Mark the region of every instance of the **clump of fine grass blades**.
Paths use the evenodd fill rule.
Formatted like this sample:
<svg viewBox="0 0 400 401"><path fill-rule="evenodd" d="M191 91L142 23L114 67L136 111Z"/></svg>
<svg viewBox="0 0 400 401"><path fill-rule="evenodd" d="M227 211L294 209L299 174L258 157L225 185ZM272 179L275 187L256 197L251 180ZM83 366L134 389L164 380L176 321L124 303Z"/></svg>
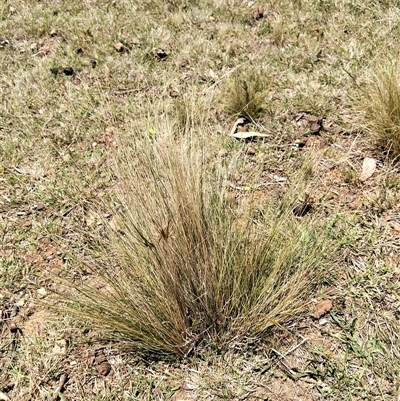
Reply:
<svg viewBox="0 0 400 401"><path fill-rule="evenodd" d="M236 117L242 117L252 122L256 122L262 115L265 110L265 101L267 90L267 84L264 76L257 72L242 70L238 70L229 77L223 89L223 97L226 111L230 114Z"/></svg>
<svg viewBox="0 0 400 401"><path fill-rule="evenodd" d="M327 232L311 217L297 218L293 215L291 199L259 206L256 211L252 203L239 213L230 207L227 198L228 187L223 168L192 133L180 138L174 138L172 134L158 134L162 130L157 129L150 139L128 143L120 147L116 171L119 181L115 191L114 201L116 206L110 238L110 246L118 265L112 268L106 258L91 265L91 278L70 285L69 307L74 315L87 320L100 329L102 334L148 351L185 356L205 344L213 344L219 348L226 348L231 344L261 337L271 327L304 309L310 296L328 271L325 255L328 249Z"/></svg>
<svg viewBox="0 0 400 401"><path fill-rule="evenodd" d="M378 146L388 153L394 158L400 157L400 80L399 76L400 72L400 65L398 61L392 61L379 69L374 73L373 77L367 85L362 95L361 106L367 120L367 125L373 140Z"/></svg>

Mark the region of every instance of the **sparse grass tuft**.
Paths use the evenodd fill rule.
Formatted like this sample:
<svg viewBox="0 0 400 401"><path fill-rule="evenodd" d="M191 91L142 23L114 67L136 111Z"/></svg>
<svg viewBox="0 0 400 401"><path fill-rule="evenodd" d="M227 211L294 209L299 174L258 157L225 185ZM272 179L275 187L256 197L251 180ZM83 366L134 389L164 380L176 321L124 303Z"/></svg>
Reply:
<svg viewBox="0 0 400 401"><path fill-rule="evenodd" d="M262 115L265 110L265 102L268 86L266 81L266 77L259 72L255 72L250 70L244 70L240 69L231 75L223 88L223 95L226 111L232 115L238 117L242 117L252 122L256 122Z"/></svg>
<svg viewBox="0 0 400 401"><path fill-rule="evenodd" d="M400 82L399 77L400 69L400 65L398 61L392 61L377 70L368 84L362 97L361 104L366 116L367 124L373 140L378 146L388 153L394 158L400 157Z"/></svg>
<svg viewBox="0 0 400 401"><path fill-rule="evenodd" d="M93 276L73 286L70 307L73 314L90 321L104 333L137 347L156 352L186 355L205 343L221 348L252 338L258 338L270 328L304 309L316 286L322 282L329 269L324 261L328 247L327 233L312 217L296 218L292 212L293 203L289 196L282 201L255 208L251 203L239 218L228 204L228 186L220 165L206 151L193 132L184 139L174 139L168 127L157 127L152 135L142 143L125 143L121 148L117 170L119 181L116 193L117 205L111 234L111 248L117 260L117 267L111 268L109 262L101 261L92 269Z"/></svg>

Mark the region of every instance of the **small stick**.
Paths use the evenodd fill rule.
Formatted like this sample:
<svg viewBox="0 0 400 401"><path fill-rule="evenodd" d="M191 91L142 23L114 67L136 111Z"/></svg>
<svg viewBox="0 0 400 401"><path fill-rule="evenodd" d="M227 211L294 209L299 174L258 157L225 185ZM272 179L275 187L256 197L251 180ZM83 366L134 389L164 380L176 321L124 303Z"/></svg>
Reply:
<svg viewBox="0 0 400 401"><path fill-rule="evenodd" d="M278 362L280 362L293 377L296 374L284 361L286 353L285 355L280 354L277 350L276 350L272 348L271 351L278 355L280 358L279 357Z"/></svg>
<svg viewBox="0 0 400 401"><path fill-rule="evenodd" d="M279 356L279 357L277 361L275 362L279 362L291 373L289 374L295 375L296 373L289 368L282 360L287 356L293 352L305 343L308 341L302 336L300 335L298 336L302 339L301 342L297 344L290 349L284 354L280 354L277 350L273 349L270 350ZM274 365L274 361L265 369L260 373L263 374L267 372Z"/></svg>
<svg viewBox="0 0 400 401"><path fill-rule="evenodd" d="M59 384L57 388L55 390L53 394L53 401L56 401L62 391L65 384L68 378L68 375L65 373L63 373L60 377Z"/></svg>

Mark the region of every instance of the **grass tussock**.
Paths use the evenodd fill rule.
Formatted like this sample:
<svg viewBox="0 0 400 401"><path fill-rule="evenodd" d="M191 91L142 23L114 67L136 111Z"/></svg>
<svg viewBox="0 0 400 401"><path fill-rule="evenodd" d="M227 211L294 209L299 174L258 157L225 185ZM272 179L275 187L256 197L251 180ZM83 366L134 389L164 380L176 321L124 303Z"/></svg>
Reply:
<svg viewBox="0 0 400 401"><path fill-rule="evenodd" d="M265 111L266 105L266 98L268 87L267 78L259 72L248 70L239 69L232 74L228 79L223 89L223 97L226 111L230 114L236 117L242 117L251 122L256 122L262 115Z"/></svg>
<svg viewBox="0 0 400 401"><path fill-rule="evenodd" d="M367 86L362 96L361 105L366 117L366 122L373 140L378 146L388 153L394 158L400 157L400 82L399 77L400 69L400 65L398 61L392 61L376 71Z"/></svg>
<svg viewBox="0 0 400 401"><path fill-rule="evenodd" d="M157 129L154 134L143 142L121 146L117 166L118 183L115 200L117 206L110 235L111 247L118 263L116 269L101 261L92 270L93 277L73 286L70 306L73 314L88 320L106 334L140 348L152 351L186 355L202 344L213 344L219 347L227 347L231 342L260 337L268 328L281 322L304 308L316 285L320 283L324 274L324 258L327 247L327 233L316 225L312 218L299 219L293 215L291 202L287 199L281 203L258 206L256 213L254 206L247 207L247 212L239 220L227 200L228 186L222 170L212 157L207 157L204 147L193 134L179 140Z"/></svg>

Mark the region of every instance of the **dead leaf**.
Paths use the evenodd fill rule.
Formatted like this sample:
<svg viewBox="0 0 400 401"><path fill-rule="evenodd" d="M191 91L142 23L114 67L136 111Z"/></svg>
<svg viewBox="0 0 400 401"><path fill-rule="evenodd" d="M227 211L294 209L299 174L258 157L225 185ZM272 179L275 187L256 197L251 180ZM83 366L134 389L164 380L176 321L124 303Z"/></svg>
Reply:
<svg viewBox="0 0 400 401"><path fill-rule="evenodd" d="M365 181L371 177L374 173L376 169L376 160L373 158L366 157L363 162L362 171L359 177L360 181Z"/></svg>
<svg viewBox="0 0 400 401"><path fill-rule="evenodd" d="M276 175L274 175L273 178L274 181L278 183L286 182L287 180L286 178Z"/></svg>
<svg viewBox="0 0 400 401"><path fill-rule="evenodd" d="M0 400L3 401L11 401L9 397L4 393L0 391Z"/></svg>
<svg viewBox="0 0 400 401"><path fill-rule="evenodd" d="M99 374L103 375L101 376L106 376L110 373L111 369L111 366L109 362L106 361L102 363L101 364L96 366L96 368Z"/></svg>
<svg viewBox="0 0 400 401"><path fill-rule="evenodd" d="M233 134L229 135L237 139L245 139L264 138L269 137L269 135L268 134L252 131L250 132L237 132Z"/></svg>
<svg viewBox="0 0 400 401"><path fill-rule="evenodd" d="M321 317L332 309L333 305L331 300L320 300L315 307L313 314L313 317L317 319L320 319Z"/></svg>
<svg viewBox="0 0 400 401"><path fill-rule="evenodd" d="M42 287L42 288L37 289L37 293L40 298L42 298L46 296L47 294L47 293L46 289Z"/></svg>
<svg viewBox="0 0 400 401"><path fill-rule="evenodd" d="M198 388L198 385L190 382L186 382L182 385L182 389L188 391L192 391Z"/></svg>
<svg viewBox="0 0 400 401"><path fill-rule="evenodd" d="M238 126L244 125L245 123L245 119L243 118L238 118L235 122L231 130L230 135L231 136L233 136L236 132L238 128Z"/></svg>
<svg viewBox="0 0 400 401"><path fill-rule="evenodd" d="M97 372L103 376L107 376L110 372L111 370L111 366L106 357L103 351L97 351L95 357L96 368Z"/></svg>
<svg viewBox="0 0 400 401"><path fill-rule="evenodd" d="M35 178L39 179L45 177L45 171L44 169L40 167L24 166L22 167L14 167L14 170L18 173L24 175L29 175Z"/></svg>

